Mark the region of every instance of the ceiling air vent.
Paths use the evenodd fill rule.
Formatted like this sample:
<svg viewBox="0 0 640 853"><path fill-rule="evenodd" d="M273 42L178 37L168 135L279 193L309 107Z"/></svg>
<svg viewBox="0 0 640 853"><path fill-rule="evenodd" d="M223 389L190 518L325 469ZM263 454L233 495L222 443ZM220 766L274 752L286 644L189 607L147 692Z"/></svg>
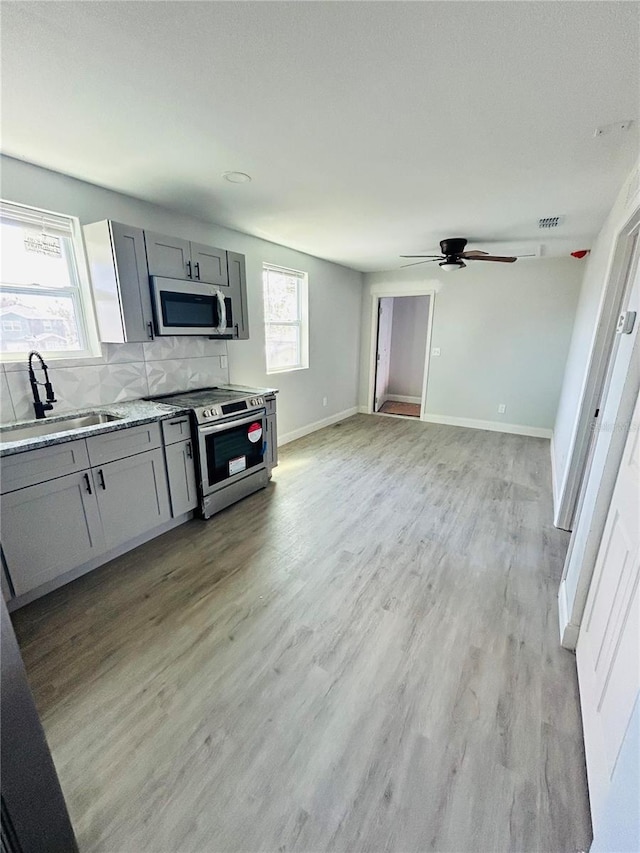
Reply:
<svg viewBox="0 0 640 853"><path fill-rule="evenodd" d="M552 217L540 218L538 222L538 227L541 229L549 229L557 227L562 223L564 217L558 216Z"/></svg>

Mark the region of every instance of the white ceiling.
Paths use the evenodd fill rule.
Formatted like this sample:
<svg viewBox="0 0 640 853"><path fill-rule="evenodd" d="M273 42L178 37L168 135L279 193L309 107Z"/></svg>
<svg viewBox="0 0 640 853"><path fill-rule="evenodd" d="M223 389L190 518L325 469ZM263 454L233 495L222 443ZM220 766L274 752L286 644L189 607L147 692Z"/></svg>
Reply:
<svg viewBox="0 0 640 853"><path fill-rule="evenodd" d="M2 2L2 145L4 153L363 270L398 267L398 254L432 250L443 236L463 235L486 249L494 241L523 248L543 243L546 255L583 248L598 230L636 154L639 93L638 4L622 2L169 2ZM630 132L593 138L594 127L630 117L636 122ZM552 234L537 230L538 217L566 215L565 224ZM232 185L220 178L226 170L240 170L254 176L250 184Z"/></svg>

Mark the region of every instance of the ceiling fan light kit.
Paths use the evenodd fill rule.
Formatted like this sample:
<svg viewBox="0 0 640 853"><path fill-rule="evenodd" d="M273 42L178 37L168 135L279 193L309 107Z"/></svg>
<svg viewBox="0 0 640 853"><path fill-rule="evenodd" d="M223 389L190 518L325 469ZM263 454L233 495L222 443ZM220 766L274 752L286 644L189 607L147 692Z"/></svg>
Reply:
<svg viewBox="0 0 640 853"><path fill-rule="evenodd" d="M402 258L418 258L422 259L402 266L409 266L438 261L440 268L446 271L451 271L464 268L467 260L507 263L514 263L518 259L513 256L502 256L492 255L480 250L464 251L468 242L466 238L457 237L455 238L446 238L440 242L441 255L403 255Z"/></svg>

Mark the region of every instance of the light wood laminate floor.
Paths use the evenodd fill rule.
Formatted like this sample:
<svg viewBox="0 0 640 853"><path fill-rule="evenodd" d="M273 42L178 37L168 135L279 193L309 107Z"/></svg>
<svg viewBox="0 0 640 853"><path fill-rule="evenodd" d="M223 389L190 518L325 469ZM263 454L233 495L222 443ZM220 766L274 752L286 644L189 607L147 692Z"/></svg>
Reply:
<svg viewBox="0 0 640 853"><path fill-rule="evenodd" d="M360 415L284 447L272 485L207 522L194 520L14 614L27 669L83 853L314 851L421 853L425 851L567 851L587 850L591 838L574 656L559 647L556 596L568 535L552 527L549 444L546 440L372 416Z"/></svg>

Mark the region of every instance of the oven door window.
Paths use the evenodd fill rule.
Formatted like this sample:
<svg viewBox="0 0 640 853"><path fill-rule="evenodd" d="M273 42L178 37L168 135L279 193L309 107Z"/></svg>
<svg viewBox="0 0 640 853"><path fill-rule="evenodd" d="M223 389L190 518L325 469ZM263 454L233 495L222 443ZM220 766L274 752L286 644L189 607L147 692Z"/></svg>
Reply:
<svg viewBox="0 0 640 853"><path fill-rule="evenodd" d="M205 436L207 473L210 487L214 485L263 463L264 423L262 417L237 427L231 426L222 432L218 432Z"/></svg>
<svg viewBox="0 0 640 853"><path fill-rule="evenodd" d="M163 326L171 328L212 328L218 326L218 302L216 296L183 293L161 290L160 297Z"/></svg>

